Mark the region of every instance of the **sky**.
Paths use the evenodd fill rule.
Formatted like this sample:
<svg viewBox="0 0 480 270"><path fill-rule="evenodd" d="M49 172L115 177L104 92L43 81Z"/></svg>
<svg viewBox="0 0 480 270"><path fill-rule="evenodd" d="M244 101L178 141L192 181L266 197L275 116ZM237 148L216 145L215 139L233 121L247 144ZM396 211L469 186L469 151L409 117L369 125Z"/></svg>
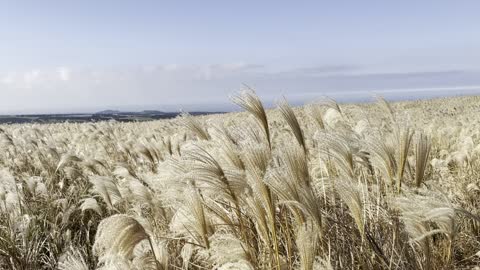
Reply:
<svg viewBox="0 0 480 270"><path fill-rule="evenodd" d="M229 97L241 90L245 84L253 88L268 104L285 97L295 103L307 102L325 95L341 99L379 94L400 99L416 95L450 95L462 93L480 93L480 1L453 1L449 0L423 1L214 1L79 0L75 1L0 0L0 114L15 113L42 113L87 112L108 109L154 109L177 110L181 109L222 110L230 108Z"/></svg>

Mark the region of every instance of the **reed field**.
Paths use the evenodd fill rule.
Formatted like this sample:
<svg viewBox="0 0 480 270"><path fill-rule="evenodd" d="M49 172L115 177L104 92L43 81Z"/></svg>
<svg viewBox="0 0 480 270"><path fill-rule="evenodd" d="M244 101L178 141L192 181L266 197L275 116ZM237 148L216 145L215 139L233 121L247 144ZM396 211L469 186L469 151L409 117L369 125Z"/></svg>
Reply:
<svg viewBox="0 0 480 270"><path fill-rule="evenodd" d="M230 98L243 112L194 117L186 114L171 120L124 123L115 122L0 125L0 269L59 269L63 270L112 269L217 269L221 270L248 269L426 269L480 269L480 97L462 97L391 103L380 97L367 104L339 104L327 98L298 107L291 107L284 98L268 111L251 89Z"/></svg>

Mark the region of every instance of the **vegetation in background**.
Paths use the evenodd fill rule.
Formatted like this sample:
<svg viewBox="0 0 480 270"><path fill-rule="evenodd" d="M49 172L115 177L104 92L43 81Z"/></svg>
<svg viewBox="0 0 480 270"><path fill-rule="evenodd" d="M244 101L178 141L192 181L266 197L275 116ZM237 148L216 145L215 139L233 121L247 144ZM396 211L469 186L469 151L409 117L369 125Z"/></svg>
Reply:
<svg viewBox="0 0 480 270"><path fill-rule="evenodd" d="M340 105L329 99L297 108L291 108L285 99L278 103L278 109L266 110L254 92L250 90L237 94L232 100L247 112L197 117L186 114L172 120L132 123L111 122L7 125L0 126L0 269L220 269L426 269L472 268L480 263L480 119L477 115L480 99L476 97L390 104L379 96L376 104Z"/></svg>

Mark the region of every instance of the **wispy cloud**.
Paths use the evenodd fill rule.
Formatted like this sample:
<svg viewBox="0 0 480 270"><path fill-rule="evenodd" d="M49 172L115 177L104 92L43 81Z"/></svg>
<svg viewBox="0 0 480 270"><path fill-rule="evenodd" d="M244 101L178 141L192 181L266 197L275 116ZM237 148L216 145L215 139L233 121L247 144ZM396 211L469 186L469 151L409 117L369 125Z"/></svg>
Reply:
<svg viewBox="0 0 480 270"><path fill-rule="evenodd" d="M442 70L411 72L392 72L386 73L370 72L359 65L332 65L303 67L284 70L276 70L264 65L239 61L231 63L196 65L182 65L176 64L144 66L125 68L74 68L66 66L48 69L35 69L24 71L11 71L0 74L0 107L1 113L12 112L24 107L27 112L44 111L86 110L93 108L104 108L118 105L130 106L174 104L179 109L186 104L209 104L228 103L228 95L242 88L242 82L254 87L263 98L271 100L282 95L298 98L302 95L305 99L334 93L338 96L364 95L381 90L412 89L418 92L432 92L447 89L451 91L467 91L456 87L480 85L480 73L473 71L451 70Z"/></svg>

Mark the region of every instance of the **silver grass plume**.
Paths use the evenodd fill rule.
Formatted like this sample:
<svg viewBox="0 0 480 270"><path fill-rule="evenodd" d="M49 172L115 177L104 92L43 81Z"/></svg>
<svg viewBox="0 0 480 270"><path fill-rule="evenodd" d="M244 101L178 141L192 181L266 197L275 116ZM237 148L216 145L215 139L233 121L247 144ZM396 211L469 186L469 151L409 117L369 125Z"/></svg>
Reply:
<svg viewBox="0 0 480 270"><path fill-rule="evenodd" d="M236 134L234 135L240 139L238 143L240 145L244 144L247 141L253 143L260 144L264 144L269 145L265 143L266 139L264 133L265 132L259 132L258 127L262 128L262 127L258 125L257 121L253 122L253 123L249 121L248 122L244 122L240 125L241 124L233 123L232 126L232 133ZM268 148L271 150L269 146Z"/></svg>
<svg viewBox="0 0 480 270"><path fill-rule="evenodd" d="M279 103L278 107L280 112L293 132L295 137L297 141L302 147L307 154L307 148L305 139L302 128L301 128L297 118L293 110L285 99L284 99Z"/></svg>
<svg viewBox="0 0 480 270"><path fill-rule="evenodd" d="M267 182L272 191L277 195L281 203L289 206L292 210L298 226L302 226L305 221L304 215L309 216L320 231L322 227L322 211L319 198L317 197L311 184L306 157L300 146L291 146L286 148L283 162L281 166L267 176Z"/></svg>
<svg viewBox="0 0 480 270"><path fill-rule="evenodd" d="M325 125L323 117L323 113L321 108L319 104L312 104L307 107L307 111L308 110L310 116L315 122L320 129L323 130L325 129Z"/></svg>
<svg viewBox="0 0 480 270"><path fill-rule="evenodd" d="M75 163L80 162L83 160L75 155L71 154L68 154L68 153L63 155L62 156L57 166L56 171L60 170L62 168L69 163Z"/></svg>
<svg viewBox="0 0 480 270"><path fill-rule="evenodd" d="M109 217L102 220L98 226L93 247L93 251L94 255L101 257L105 255L112 254L122 256L128 259L132 259L135 246L143 240L149 239L149 237L143 226L134 218L123 214L118 214Z"/></svg>
<svg viewBox="0 0 480 270"><path fill-rule="evenodd" d="M270 236L269 221L267 217L269 215L266 208L264 207L262 202L260 201L261 199L256 196L247 196L244 200L246 207L249 210L245 212L249 215L251 219L255 220L254 226L255 224L256 233L258 233L259 242L263 242L264 246L269 247L271 243Z"/></svg>
<svg viewBox="0 0 480 270"><path fill-rule="evenodd" d="M138 244L135 248L134 253L134 257L131 263L136 269L141 270L165 270L169 269L168 260L168 254L166 248L162 242L156 241L153 237L149 237L151 241L143 241Z"/></svg>
<svg viewBox="0 0 480 270"><path fill-rule="evenodd" d="M140 270L133 265L131 261L127 259L123 256L114 254L108 254L99 259L99 264L96 269L97 270Z"/></svg>
<svg viewBox="0 0 480 270"><path fill-rule="evenodd" d="M310 181L311 181L310 177L309 172L308 162L306 153L302 151L299 147L293 145L285 147L283 157L286 167L289 178L301 185L310 186Z"/></svg>
<svg viewBox="0 0 480 270"><path fill-rule="evenodd" d="M262 177L266 172L270 162L271 156L271 152L265 144L259 144L249 143L244 146L244 148L241 153L241 157L245 165L246 172L257 170L261 173Z"/></svg>
<svg viewBox="0 0 480 270"><path fill-rule="evenodd" d="M133 265L139 270L162 270L165 268L159 268L159 265L154 257L147 253L142 253L141 255L137 256L136 255L132 261L132 265Z"/></svg>
<svg viewBox="0 0 480 270"><path fill-rule="evenodd" d="M338 112L343 118L343 112L340 107L338 103L333 99L328 97L324 97L317 103L321 106L324 106L328 108L330 108Z"/></svg>
<svg viewBox="0 0 480 270"><path fill-rule="evenodd" d="M97 213L101 216L102 215L102 211L95 198L92 198L91 197L83 199L82 203L79 208L81 209L82 213L88 210L92 210Z"/></svg>
<svg viewBox="0 0 480 270"><path fill-rule="evenodd" d="M225 127L223 126L215 128L217 136L215 140L218 144L219 148L221 148L224 154L226 160L227 160L233 165L237 168L243 170L245 169L245 165L240 156L238 146L236 141Z"/></svg>
<svg viewBox="0 0 480 270"><path fill-rule="evenodd" d="M183 195L183 205L176 212L170 223L170 228L174 233L181 234L184 236L189 236L196 242L195 245L208 249L210 248L210 243L209 238L213 232L213 227L209 216L204 206L203 200L195 186L190 185L185 188Z"/></svg>
<svg viewBox="0 0 480 270"><path fill-rule="evenodd" d="M258 168L252 167L254 168L248 169L247 175L247 179L251 189L249 196L247 196L246 202L248 206L248 212L253 213L252 218L257 221L257 230L260 231L260 237L271 250L270 252L275 255L275 260L278 268L280 268L279 239L276 226L277 221L276 216L276 201L268 185L264 180L265 172L260 171Z"/></svg>
<svg viewBox="0 0 480 270"><path fill-rule="evenodd" d="M392 122L395 122L395 114L393 109L389 103L380 95L374 95L374 97L377 101L380 107L387 112Z"/></svg>
<svg viewBox="0 0 480 270"><path fill-rule="evenodd" d="M130 179L127 184L130 192L131 198L132 196L131 200L141 205L152 206L153 206L153 195L150 189L140 181L136 179Z"/></svg>
<svg viewBox="0 0 480 270"><path fill-rule="evenodd" d="M334 270L333 266L332 266L330 258L322 259L324 258L316 257L314 264L312 269L315 270Z"/></svg>
<svg viewBox="0 0 480 270"><path fill-rule="evenodd" d="M213 260L215 265L219 266L224 265L228 263L232 263L240 260L243 261L248 262L249 260L248 256L242 242L234 235L228 233L222 232L218 232L220 233L215 233L212 237L211 249L210 250L211 256L211 260Z"/></svg>
<svg viewBox="0 0 480 270"><path fill-rule="evenodd" d="M113 178L104 176L90 176L89 180L92 185L91 192L98 195L102 197L102 198L110 209L114 209L114 206L123 199L118 187Z"/></svg>
<svg viewBox="0 0 480 270"><path fill-rule="evenodd" d="M418 189L424 180L425 174L431 149L431 143L429 137L421 133L417 137L415 145L415 184Z"/></svg>
<svg viewBox="0 0 480 270"><path fill-rule="evenodd" d="M193 162L191 172L194 176L195 181L205 183L207 188L211 190L215 195L215 197L225 200L233 204L235 213L236 213L242 234L244 239L246 240L244 224L241 212L241 205L238 195L248 187L244 172L240 170L227 170L223 167L220 164L210 153L201 147L199 146L185 154L186 158Z"/></svg>
<svg viewBox="0 0 480 270"><path fill-rule="evenodd" d="M218 266L218 270L252 270L256 269L247 261L243 260L239 260L235 262L229 262L224 264L219 267Z"/></svg>
<svg viewBox="0 0 480 270"><path fill-rule="evenodd" d="M337 133L318 132L315 136L315 138L318 142L320 147L319 152L324 155L332 159L342 175L352 178L355 176L355 169L357 163L365 165L367 164L366 160L367 156L365 152L361 151L360 148L355 140L343 134Z"/></svg>
<svg viewBox="0 0 480 270"><path fill-rule="evenodd" d="M336 190L342 200L348 207L350 211L350 214L354 220L362 238L364 240L365 232L365 212L364 203L362 199L362 196L359 191L357 186L355 186L350 182L354 180L348 181L338 181L335 185Z"/></svg>
<svg viewBox="0 0 480 270"><path fill-rule="evenodd" d="M184 156L187 160L191 162L191 168L190 170L195 180L200 181L204 183L217 194L223 194L228 201L235 203L238 208L238 201L237 194L245 189L247 185L244 175L240 173L237 173L233 170L225 170L220 164L215 157L214 157L206 150L202 147L197 145L191 150L186 152Z"/></svg>
<svg viewBox="0 0 480 270"><path fill-rule="evenodd" d="M76 248L70 247L70 248L67 252L60 256L58 265L58 269L61 270L89 270L88 266L84 258L84 256L80 250Z"/></svg>
<svg viewBox="0 0 480 270"><path fill-rule="evenodd" d="M309 270L313 268L315 261L315 256L317 251L318 237L318 233L315 226L310 225L307 223L297 229L296 238L296 244L298 251L300 259L300 270Z"/></svg>
<svg viewBox="0 0 480 270"><path fill-rule="evenodd" d="M395 149L393 145L388 141L381 138L375 138L371 137L367 142L367 147L370 153L370 159L375 168L379 170L385 180L388 180L391 188L394 189L395 179L396 174L397 170L397 165Z"/></svg>
<svg viewBox="0 0 480 270"><path fill-rule="evenodd" d="M232 97L233 102L247 111L252 114L263 128L267 139L268 144L270 149L272 148L271 141L271 137L269 128L268 123L267 115L260 99L252 89L247 90L243 92L236 96Z"/></svg>
<svg viewBox="0 0 480 270"><path fill-rule="evenodd" d="M425 257L425 264L430 265L430 256L432 251L430 245L430 236L437 234L443 234L448 237L449 247L446 251L446 257L448 261L450 260L453 246L453 242L457 232L457 228L456 213L458 212L467 214L464 210L456 208L447 201L446 202L417 195L399 198L394 201L394 206L400 210L402 219L406 227L406 231L410 236L412 242L417 243L421 246Z"/></svg>
<svg viewBox="0 0 480 270"><path fill-rule="evenodd" d="M399 148L398 148L396 157L397 169L396 175L397 185L397 192L400 192L406 165L412 138L413 137L413 133L409 127L405 130L399 130L395 132Z"/></svg>
<svg viewBox="0 0 480 270"><path fill-rule="evenodd" d="M183 113L185 114L182 114L183 123L186 128L200 139L203 140L208 140L211 138L207 131L203 126L203 124L199 122L198 118L196 118L187 113Z"/></svg>

